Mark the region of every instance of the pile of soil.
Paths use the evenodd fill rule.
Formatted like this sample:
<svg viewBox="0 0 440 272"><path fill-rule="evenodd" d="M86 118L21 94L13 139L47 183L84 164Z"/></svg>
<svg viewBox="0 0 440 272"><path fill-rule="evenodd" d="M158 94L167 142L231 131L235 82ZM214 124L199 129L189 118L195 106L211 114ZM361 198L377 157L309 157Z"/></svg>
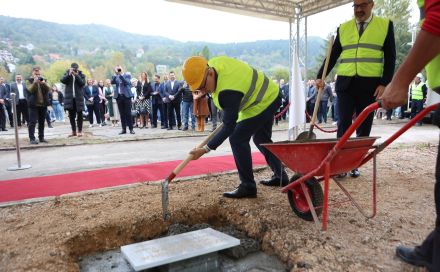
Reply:
<svg viewBox="0 0 440 272"><path fill-rule="evenodd" d="M171 221L162 220L161 197L161 185L152 183L138 184L127 188L97 193L86 193L58 198L54 201L0 208L0 271L79 271L77 261L81 256L117 248L123 245L156 238L167 233L171 224L179 223L190 226L205 223L215 226L232 226L258 241L262 250L269 254L274 254L293 271L424 271L400 262L394 255L395 246L399 244L414 245L422 241L434 226L435 212L433 192L434 182L434 170L437 147L429 145L389 147L378 156L378 213L374 219L367 220L351 205L331 206L329 214L329 229L325 232L316 229L314 223L302 220L292 212L286 194L280 193L280 188L258 186L258 198L234 200L222 197L222 192L234 189L238 184L237 174L211 176L172 183L170 189L170 201ZM362 175L356 179L347 177L342 182L359 202L368 209L371 204L372 163L367 163L361 170ZM331 200L341 199L342 194L332 181L330 191ZM271 177L270 170L255 172L256 180Z"/></svg>

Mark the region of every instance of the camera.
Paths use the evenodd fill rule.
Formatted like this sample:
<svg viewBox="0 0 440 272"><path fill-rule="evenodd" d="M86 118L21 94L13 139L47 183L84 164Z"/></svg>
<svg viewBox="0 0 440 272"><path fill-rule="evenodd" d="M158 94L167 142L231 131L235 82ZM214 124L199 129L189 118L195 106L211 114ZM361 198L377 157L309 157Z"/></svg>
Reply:
<svg viewBox="0 0 440 272"><path fill-rule="evenodd" d="M39 82L40 81L44 81L44 78L42 77L38 77Z"/></svg>
<svg viewBox="0 0 440 272"><path fill-rule="evenodd" d="M119 68L118 67L117 72L121 73L119 72L122 72L122 70L123 69Z"/></svg>

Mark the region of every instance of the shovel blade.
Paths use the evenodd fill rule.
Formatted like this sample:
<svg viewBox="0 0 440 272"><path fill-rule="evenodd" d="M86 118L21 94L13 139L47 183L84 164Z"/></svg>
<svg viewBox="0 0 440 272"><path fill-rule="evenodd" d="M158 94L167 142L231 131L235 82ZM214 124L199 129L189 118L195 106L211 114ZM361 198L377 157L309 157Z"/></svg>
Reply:
<svg viewBox="0 0 440 272"><path fill-rule="evenodd" d="M165 221L170 219L170 215L168 209L169 204L168 187L169 183L168 179L166 179L161 183L162 187L162 202L163 218Z"/></svg>
<svg viewBox="0 0 440 272"><path fill-rule="evenodd" d="M316 139L316 134L313 132L305 131L301 133L297 136L296 140L311 140Z"/></svg>

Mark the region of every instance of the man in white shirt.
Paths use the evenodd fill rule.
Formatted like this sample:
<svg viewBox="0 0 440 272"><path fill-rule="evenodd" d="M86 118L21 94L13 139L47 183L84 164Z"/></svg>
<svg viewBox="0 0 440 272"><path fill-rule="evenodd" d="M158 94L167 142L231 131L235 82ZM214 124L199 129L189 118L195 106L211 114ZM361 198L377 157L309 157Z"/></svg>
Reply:
<svg viewBox="0 0 440 272"><path fill-rule="evenodd" d="M21 127L22 123L24 124L28 124L29 120L27 96L27 94L28 96L26 86L22 81L22 75L17 73L15 82L11 84L11 93L15 93L16 95L15 100L16 98L17 119L17 123L18 127Z"/></svg>

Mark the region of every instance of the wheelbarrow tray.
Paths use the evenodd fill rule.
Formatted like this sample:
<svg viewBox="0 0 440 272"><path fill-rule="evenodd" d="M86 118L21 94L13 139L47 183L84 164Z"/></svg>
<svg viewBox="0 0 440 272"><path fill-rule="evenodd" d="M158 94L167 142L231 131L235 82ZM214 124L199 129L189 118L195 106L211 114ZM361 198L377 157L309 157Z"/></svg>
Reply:
<svg viewBox="0 0 440 272"><path fill-rule="evenodd" d="M315 139L311 140L286 141L264 144L262 144L290 169L296 173L304 174L316 169L323 161L339 140L340 139ZM341 148L330 162L330 175L335 175L343 172L347 172L355 168L358 168L363 160L367 155L372 146L378 137L358 137L356 138L349 138L345 144ZM324 176L324 167L322 167L314 174L317 176Z"/></svg>

